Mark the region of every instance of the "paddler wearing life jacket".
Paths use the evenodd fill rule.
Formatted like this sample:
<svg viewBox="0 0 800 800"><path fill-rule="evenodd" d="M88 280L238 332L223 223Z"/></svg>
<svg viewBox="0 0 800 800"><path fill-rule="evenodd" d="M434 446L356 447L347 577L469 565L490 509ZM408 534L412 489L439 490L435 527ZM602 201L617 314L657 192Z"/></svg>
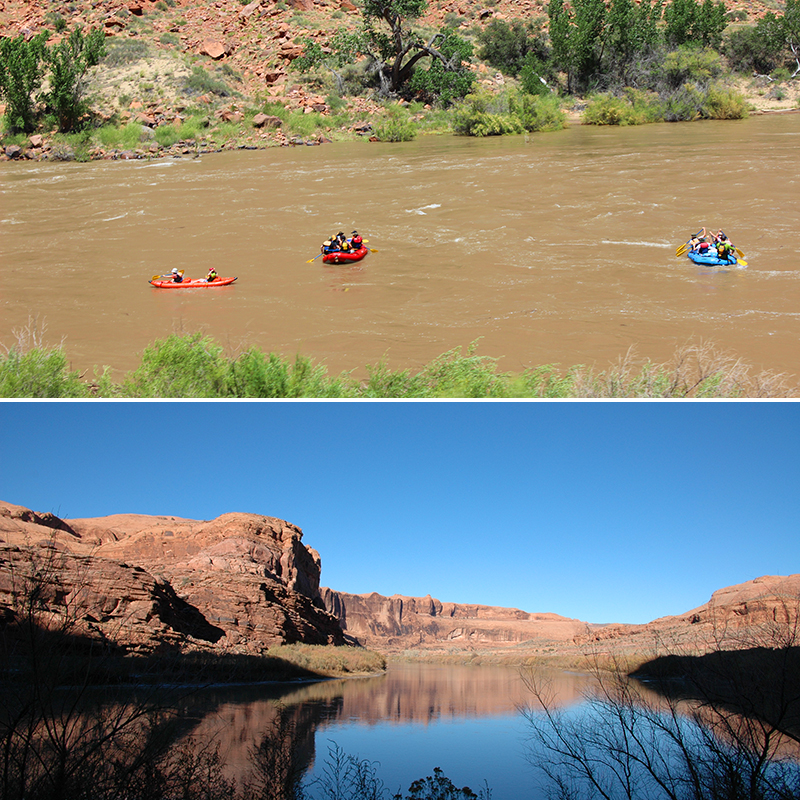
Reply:
<svg viewBox="0 0 800 800"><path fill-rule="evenodd" d="M361 237L356 230L352 231L350 242L354 250L360 249L363 243L362 237Z"/></svg>
<svg viewBox="0 0 800 800"><path fill-rule="evenodd" d="M730 256L733 250L733 247L730 241L721 229L720 229L714 237L714 240L717 251L718 259L725 260Z"/></svg>
<svg viewBox="0 0 800 800"><path fill-rule="evenodd" d="M172 279L174 283L180 283L183 281L183 277L179 272L177 268L172 268L171 273Z"/></svg>
<svg viewBox="0 0 800 800"><path fill-rule="evenodd" d="M212 282L218 278L218 274L215 268L212 265L209 269L206 279L208 283Z"/></svg>

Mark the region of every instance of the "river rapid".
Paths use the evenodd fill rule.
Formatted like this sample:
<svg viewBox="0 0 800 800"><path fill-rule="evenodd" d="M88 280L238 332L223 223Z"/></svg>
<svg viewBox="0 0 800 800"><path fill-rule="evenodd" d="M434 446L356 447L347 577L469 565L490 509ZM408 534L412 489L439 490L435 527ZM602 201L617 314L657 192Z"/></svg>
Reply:
<svg viewBox="0 0 800 800"><path fill-rule="evenodd" d="M476 140L447 136L396 144L356 142L320 146L229 152L166 160L86 163L6 162L0 170L0 257L0 345L9 346L32 319L49 344L63 343L74 369L110 365L116 377L136 366L146 345L173 332L204 331L221 343L230 356L252 345L292 358L299 353L326 365L330 375L385 360L391 368L415 370L441 353L479 340L477 353L499 358L499 369L516 372L542 364L609 366L633 348L638 357L664 363L686 342L711 342L757 369L800 374L800 323L798 270L800 114L763 115L742 121L599 128L576 125L562 132ZM749 262L747 269L699 267L675 255L676 247L701 226L724 229ZM374 251L358 264L343 267L311 262L326 235L358 229ZM149 286L150 276L178 267L189 277L203 277L210 266L239 280L227 288L167 291Z"/></svg>

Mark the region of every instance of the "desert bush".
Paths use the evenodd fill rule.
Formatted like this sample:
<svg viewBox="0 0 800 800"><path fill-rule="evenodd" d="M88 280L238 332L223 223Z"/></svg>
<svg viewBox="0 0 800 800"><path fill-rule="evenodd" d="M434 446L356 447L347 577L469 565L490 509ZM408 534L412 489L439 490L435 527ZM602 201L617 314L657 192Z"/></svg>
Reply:
<svg viewBox="0 0 800 800"><path fill-rule="evenodd" d="M114 37L107 43L106 52L101 62L104 66L113 67L120 67L146 59L150 53L149 44L144 40L136 38L126 38Z"/></svg>
<svg viewBox="0 0 800 800"><path fill-rule="evenodd" d="M723 71L723 66L720 54L710 48L700 48L693 46L683 46L667 53L664 59L661 71L664 80L669 87L678 88L687 83L707 84L710 80L720 77Z"/></svg>
<svg viewBox="0 0 800 800"><path fill-rule="evenodd" d="M388 142L400 142L413 140L417 134L417 127L406 109L398 105L391 105L386 107L383 114L372 123L374 135L381 141Z"/></svg>
<svg viewBox="0 0 800 800"><path fill-rule="evenodd" d="M616 125L623 126L644 124L661 120L662 116L661 105L657 97L630 88L622 96L606 93L590 96L587 100L587 106L582 115L582 119L585 124L600 125Z"/></svg>
<svg viewBox="0 0 800 800"><path fill-rule="evenodd" d="M539 132L560 130L567 127L567 119L556 96L548 93L544 95L523 94L511 97L510 106L513 113L520 121L524 130L530 132Z"/></svg>
<svg viewBox="0 0 800 800"><path fill-rule="evenodd" d="M183 92L189 95L198 94L212 94L222 97L227 97L231 96L231 91L227 84L222 80L213 76L201 66L195 65L192 69L192 73L185 79Z"/></svg>
<svg viewBox="0 0 800 800"><path fill-rule="evenodd" d="M144 350L140 366L126 376L122 386L123 392L129 397L222 397L226 395L226 382L227 364L222 355L222 348L207 337L197 333L185 336L171 335L166 339L158 340Z"/></svg>
<svg viewBox="0 0 800 800"><path fill-rule="evenodd" d="M456 134L480 137L513 133L521 133L525 130L520 120L510 112L507 94L495 95L483 90L466 96L462 102L455 107L453 114L453 129Z"/></svg>
<svg viewBox="0 0 800 800"><path fill-rule="evenodd" d="M70 371L65 353L61 347L43 348L36 347L24 353L13 348L4 355L0 354L0 397L9 398L80 398L89 396L88 388L77 371Z"/></svg>

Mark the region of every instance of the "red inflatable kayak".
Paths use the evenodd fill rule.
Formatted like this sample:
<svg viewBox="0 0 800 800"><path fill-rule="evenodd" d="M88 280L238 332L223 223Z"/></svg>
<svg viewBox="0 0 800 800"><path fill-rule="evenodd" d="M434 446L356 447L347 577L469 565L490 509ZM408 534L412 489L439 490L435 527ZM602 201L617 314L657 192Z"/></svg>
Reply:
<svg viewBox="0 0 800 800"><path fill-rule="evenodd" d="M231 284L238 278L236 277L221 277L209 283L206 279L185 279L181 282L177 283L170 279L163 279L151 280L150 283L157 288L170 289L197 288L204 288L222 286Z"/></svg>
<svg viewBox="0 0 800 800"><path fill-rule="evenodd" d="M332 263L336 264L340 263L355 262L363 259L369 251L367 247L363 245L356 250L350 251L337 251L325 254L322 259L324 263Z"/></svg>

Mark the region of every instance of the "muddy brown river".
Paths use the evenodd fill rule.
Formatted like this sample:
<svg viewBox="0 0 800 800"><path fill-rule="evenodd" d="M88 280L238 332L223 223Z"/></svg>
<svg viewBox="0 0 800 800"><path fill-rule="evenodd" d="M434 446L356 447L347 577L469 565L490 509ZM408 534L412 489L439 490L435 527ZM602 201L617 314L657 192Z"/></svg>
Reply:
<svg viewBox="0 0 800 800"><path fill-rule="evenodd" d="M686 342L710 341L756 368L800 374L800 256L800 113L735 121L614 128L572 127L562 132L480 140L457 137L431 137L400 144L354 143L222 153L167 160L87 163L7 163L0 165L0 345L12 345L15 333L34 318L51 345L62 341L75 369L108 364L118 373L135 367L146 344L173 332L206 331L232 354L251 344L292 358L298 352L326 365L331 375L385 359L390 367L416 369L442 352L480 340L477 353L497 357L502 370L516 371L542 364L608 366L633 347L640 357L665 362ZM675 248L700 226L723 227L748 260L747 269L699 267L675 255ZM354 266L328 266L312 259L326 235L356 228L376 251ZM149 286L149 277L178 266L190 277L203 277L210 266L239 280L229 288L165 291Z"/></svg>

